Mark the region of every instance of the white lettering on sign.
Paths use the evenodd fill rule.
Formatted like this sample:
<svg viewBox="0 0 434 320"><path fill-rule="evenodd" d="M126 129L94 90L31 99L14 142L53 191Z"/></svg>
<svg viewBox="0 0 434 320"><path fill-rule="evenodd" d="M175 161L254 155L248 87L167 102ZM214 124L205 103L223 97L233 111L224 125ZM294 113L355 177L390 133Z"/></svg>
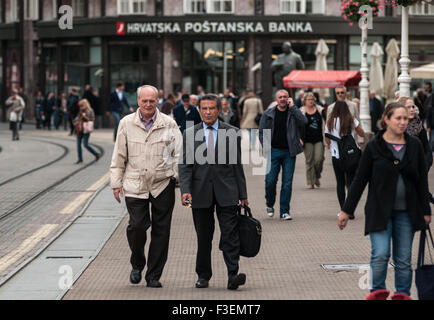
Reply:
<svg viewBox="0 0 434 320"><path fill-rule="evenodd" d="M211 22L206 20L202 22L185 22L183 25L179 23L165 22L133 23L128 23L125 28L128 34L141 33L145 34L150 33L188 33L267 33L265 32L274 33L312 33L313 29L310 22L268 22L268 31L264 26L262 22Z"/></svg>

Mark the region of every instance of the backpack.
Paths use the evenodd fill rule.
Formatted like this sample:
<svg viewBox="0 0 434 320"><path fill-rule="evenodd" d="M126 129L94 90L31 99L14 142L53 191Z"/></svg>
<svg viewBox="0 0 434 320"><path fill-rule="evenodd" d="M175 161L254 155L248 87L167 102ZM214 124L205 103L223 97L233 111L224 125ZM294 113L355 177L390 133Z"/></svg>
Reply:
<svg viewBox="0 0 434 320"><path fill-rule="evenodd" d="M351 133L351 128L348 133L340 138L334 136L328 133L324 133L326 137L337 142L338 146L339 154L339 159L340 165L343 171L348 172L353 172L357 169L361 156L361 151L357 145L355 140Z"/></svg>

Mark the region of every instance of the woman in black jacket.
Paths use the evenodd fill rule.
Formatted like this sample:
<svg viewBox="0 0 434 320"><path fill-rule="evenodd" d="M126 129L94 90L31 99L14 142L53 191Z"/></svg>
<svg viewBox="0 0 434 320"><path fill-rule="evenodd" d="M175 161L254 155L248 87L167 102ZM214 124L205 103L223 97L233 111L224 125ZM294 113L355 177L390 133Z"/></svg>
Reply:
<svg viewBox="0 0 434 320"><path fill-rule="evenodd" d="M382 125L383 129L368 143L364 152L347 198L338 219L338 225L341 230L345 228L349 218L354 216L354 212L368 181L369 187L367 201L365 207L365 235L370 234L372 248L370 265L371 269L372 283L371 293L365 298L369 300L386 300L390 292L385 287L388 263L390 256L390 244L391 238L393 243L393 258L395 265L395 283L396 291L391 300L410 300L410 290L412 281L411 252L414 232L425 228L431 222L431 210L429 204L430 195L428 191L427 173L423 148L419 140L406 132L408 121L408 110L404 105L397 103L390 103L383 112Z"/></svg>
<svg viewBox="0 0 434 320"><path fill-rule="evenodd" d="M418 137L422 144L425 156L427 170L429 170L433 162L433 158L431 148L429 144L426 131L423 125L423 122L419 116L416 112L415 104L412 99L408 98L405 103L409 113L409 123L406 131L411 135Z"/></svg>

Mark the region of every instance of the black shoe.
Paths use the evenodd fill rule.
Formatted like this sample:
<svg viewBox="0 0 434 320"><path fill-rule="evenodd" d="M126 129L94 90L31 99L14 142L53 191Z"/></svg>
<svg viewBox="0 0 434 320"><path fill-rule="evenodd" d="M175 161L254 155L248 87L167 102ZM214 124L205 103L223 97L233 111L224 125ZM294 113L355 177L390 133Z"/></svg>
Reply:
<svg viewBox="0 0 434 320"><path fill-rule="evenodd" d="M195 286L197 288L207 288L209 285L209 281L205 279L201 278L200 278L196 281Z"/></svg>
<svg viewBox="0 0 434 320"><path fill-rule="evenodd" d="M75 162L75 164L79 164L83 163L83 160L77 160L79 161Z"/></svg>
<svg viewBox="0 0 434 320"><path fill-rule="evenodd" d="M240 274L233 276L229 278L228 283L227 289L232 290L237 290L240 285L244 285L246 281L246 276L244 273L240 273Z"/></svg>
<svg viewBox="0 0 434 320"><path fill-rule="evenodd" d="M141 275L141 271L137 269L133 269L131 272L130 277L130 282L134 284L138 284L141 280L142 276Z"/></svg>
<svg viewBox="0 0 434 320"><path fill-rule="evenodd" d="M162 285L158 280L155 279L147 281L147 287L157 288L161 288L162 286Z"/></svg>
<svg viewBox="0 0 434 320"><path fill-rule="evenodd" d="M96 160L94 161L98 161L100 159L101 155L100 154L96 154L98 155L95 155Z"/></svg>

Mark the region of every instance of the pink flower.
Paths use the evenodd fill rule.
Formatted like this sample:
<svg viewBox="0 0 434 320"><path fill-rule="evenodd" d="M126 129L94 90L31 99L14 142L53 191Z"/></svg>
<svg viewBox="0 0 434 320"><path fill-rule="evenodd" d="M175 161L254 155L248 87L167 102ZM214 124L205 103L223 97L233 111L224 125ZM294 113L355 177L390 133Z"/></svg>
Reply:
<svg viewBox="0 0 434 320"><path fill-rule="evenodd" d="M351 26L354 24L351 22L348 24Z"/></svg>

